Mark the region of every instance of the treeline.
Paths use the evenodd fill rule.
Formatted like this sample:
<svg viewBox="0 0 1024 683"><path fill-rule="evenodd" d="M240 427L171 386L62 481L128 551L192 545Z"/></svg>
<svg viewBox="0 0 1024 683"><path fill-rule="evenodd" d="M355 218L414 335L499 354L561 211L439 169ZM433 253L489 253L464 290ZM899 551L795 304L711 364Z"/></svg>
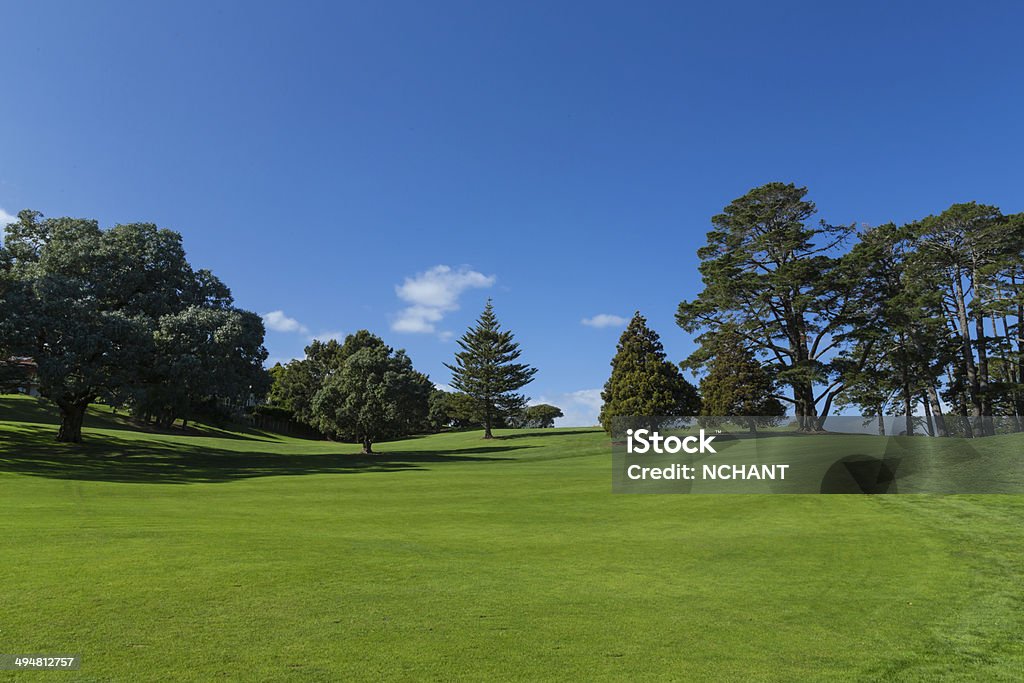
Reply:
<svg viewBox="0 0 1024 683"><path fill-rule="evenodd" d="M489 439L495 427L551 426L562 411L550 405L527 406L527 397L517 392L532 380L536 369L517 361L521 353L511 331L502 330L489 300L477 323L461 339L451 366L453 392L438 391L426 375L415 370L408 356L364 329L343 341L312 342L303 359L265 371L264 325L259 315L236 308L229 289L209 271L193 269L186 259L180 234L142 222L102 229L94 219L48 218L28 209L6 228L0 252L0 386L18 386L32 370L40 394L57 405L61 418L58 441L80 442L87 405L96 401L127 410L137 418L164 427L200 416L228 417L255 408L253 419L290 420L329 438L358 441L369 454L375 441L421 432L480 425Z"/></svg>
<svg viewBox="0 0 1024 683"><path fill-rule="evenodd" d="M801 430L818 431L836 406L852 406L870 415L899 414L906 416L907 433L913 433L914 414L920 412L928 431L938 435L982 436L995 432L997 422L1020 432L1024 413L1024 214L1005 215L997 207L974 203L956 204L937 214L903 225L888 224L867 228L814 221L816 206L806 199L807 190L791 184L771 183L754 189L729 204L712 222L706 245L698 250L703 289L694 300L680 303L675 320L682 329L695 334L700 348L682 364L689 369L709 370L726 349L755 356L775 390L765 394L792 407ZM719 367L717 383L728 380L730 374Z"/></svg>
<svg viewBox="0 0 1024 683"><path fill-rule="evenodd" d="M98 399L112 406L128 408L135 416L164 425L225 404L240 406L266 390L264 328L260 316L234 307L230 290L208 270L194 270L188 262L178 233L141 222L102 229L95 220L68 218L46 219L38 212L25 210L6 229L0 252L0 364L24 366L20 359L32 359L40 394L56 404L61 414L58 441L79 442L86 407Z"/></svg>
<svg viewBox="0 0 1024 683"><path fill-rule="evenodd" d="M460 349L451 365L453 393L435 388L427 375L416 370L404 350L394 350L379 337L363 329L342 341L314 341L305 350L305 357L271 369L272 384L268 397L268 407L312 428L328 438L362 443L363 453L371 453L374 442L416 433L435 432L450 428L484 427L484 438L491 438L494 427L549 426L562 412L553 406L526 406L527 398L517 391L530 382L537 370L516 361L522 353L511 331L502 330L491 304L489 300L479 319L458 341Z"/></svg>

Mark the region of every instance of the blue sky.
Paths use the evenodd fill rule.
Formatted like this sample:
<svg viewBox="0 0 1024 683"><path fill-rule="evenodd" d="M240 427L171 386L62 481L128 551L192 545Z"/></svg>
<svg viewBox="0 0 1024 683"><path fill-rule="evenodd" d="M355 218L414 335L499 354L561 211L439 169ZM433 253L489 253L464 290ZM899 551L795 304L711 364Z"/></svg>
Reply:
<svg viewBox="0 0 1024 683"><path fill-rule="evenodd" d="M672 321L677 303L700 290L695 257L713 214L753 186L775 180L807 185L822 217L834 223L904 221L941 210L955 201L978 200L1020 212L1024 185L1024 54L1018 34L1024 15L1021 3L603 3L599 2L119 3L0 3L0 210L95 217L105 225L145 220L182 232L193 265L210 268L230 285L240 306L270 315L267 345L273 360L299 356L310 337L369 329L409 352L418 367L444 384L455 341L492 296L501 321L516 332L526 360L541 369L528 394L563 406L567 424L590 424L621 327L615 319L642 310L676 361L692 350L690 340ZM582 323L602 314L608 327Z"/></svg>

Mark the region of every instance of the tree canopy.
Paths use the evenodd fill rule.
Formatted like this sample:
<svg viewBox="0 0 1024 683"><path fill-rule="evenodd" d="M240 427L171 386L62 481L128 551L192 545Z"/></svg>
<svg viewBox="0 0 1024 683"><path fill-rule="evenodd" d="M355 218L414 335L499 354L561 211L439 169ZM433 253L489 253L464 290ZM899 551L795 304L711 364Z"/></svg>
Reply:
<svg viewBox="0 0 1024 683"><path fill-rule="evenodd" d="M70 218L46 219L38 212L25 210L6 229L2 259L5 318L0 345L6 353L33 358L37 366L40 393L58 406L62 420L57 440L80 442L82 422L88 403L100 398L113 404L158 405L165 420L187 415L188 406L198 397L240 398L260 389L263 375L263 325L259 316L233 308L229 289L207 270L196 271L187 263L180 234L145 223L118 225L105 231L93 220Z"/></svg>
<svg viewBox="0 0 1024 683"><path fill-rule="evenodd" d="M612 433L614 417L697 416L700 411L700 399L696 388L684 378L678 366L668 361L659 337L647 324L646 319L637 311L618 341L616 354L611 362L612 372L602 391L603 404L599 418L606 431Z"/></svg>

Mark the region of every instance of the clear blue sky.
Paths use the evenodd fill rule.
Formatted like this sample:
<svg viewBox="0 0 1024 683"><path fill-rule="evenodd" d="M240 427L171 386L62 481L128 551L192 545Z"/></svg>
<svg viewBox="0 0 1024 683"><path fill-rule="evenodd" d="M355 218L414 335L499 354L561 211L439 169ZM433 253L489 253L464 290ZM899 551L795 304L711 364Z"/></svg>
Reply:
<svg viewBox="0 0 1024 683"><path fill-rule="evenodd" d="M266 341L273 360L300 356L309 336L370 329L409 354L439 384L450 379L443 363L488 296L540 371L528 394L563 406L571 423L590 423L621 326L584 326L582 319L643 311L676 361L688 354L692 343L672 322L676 304L700 289L694 258L714 213L753 186L774 180L802 183L829 222L905 221L941 210L955 201L979 200L1020 212L1024 185L1024 6L1019 3L601 3L595 2L117 3L68 1L0 3L0 209L98 218L103 225L145 220L182 232L192 263L211 269L230 285L240 306L265 314L278 311Z"/></svg>

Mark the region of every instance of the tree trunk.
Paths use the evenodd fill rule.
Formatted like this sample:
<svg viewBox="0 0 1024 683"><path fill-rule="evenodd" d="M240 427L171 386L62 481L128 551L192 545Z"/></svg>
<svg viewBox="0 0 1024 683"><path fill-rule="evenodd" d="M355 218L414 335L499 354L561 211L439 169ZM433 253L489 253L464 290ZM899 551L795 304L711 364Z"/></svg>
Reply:
<svg viewBox="0 0 1024 683"><path fill-rule="evenodd" d="M976 300L974 308L974 316L978 362L977 367L979 401L983 418L992 416L992 400L989 389L989 369L987 349L987 338L984 323L984 313ZM994 434L991 420L983 420L984 428L984 434L989 435ZM976 271L973 278L976 296L978 291L978 277Z"/></svg>
<svg viewBox="0 0 1024 683"><path fill-rule="evenodd" d="M484 427L485 429L483 439L493 439L492 430L493 419L492 410L492 405L489 397L486 401L484 413Z"/></svg>
<svg viewBox="0 0 1024 683"><path fill-rule="evenodd" d="M878 435L881 436L885 436L886 434L884 418L881 406L878 409L877 421Z"/></svg>
<svg viewBox="0 0 1024 683"><path fill-rule="evenodd" d="M979 418L983 415L983 407L978 374L971 347L973 342L970 337L968 316L964 292L958 271L953 280L958 323L961 339L961 349L967 386L974 417Z"/></svg>
<svg viewBox="0 0 1024 683"><path fill-rule="evenodd" d="M927 395L931 413L935 424L936 435L939 437L944 437L948 436L944 417L936 388L930 381L926 388Z"/></svg>
<svg viewBox="0 0 1024 683"><path fill-rule="evenodd" d="M86 410L89 402L85 401L71 402L59 404L61 419L61 423L57 437L57 442L74 443L81 443L82 439L82 427Z"/></svg>
<svg viewBox="0 0 1024 683"><path fill-rule="evenodd" d="M819 431L820 427L817 420L812 383L802 381L793 386L794 392L795 410L800 432L812 432Z"/></svg>
<svg viewBox="0 0 1024 683"><path fill-rule="evenodd" d="M935 434L935 428L931 408L926 396L922 396L921 400L923 407L925 418L925 423L928 435L934 438Z"/></svg>

